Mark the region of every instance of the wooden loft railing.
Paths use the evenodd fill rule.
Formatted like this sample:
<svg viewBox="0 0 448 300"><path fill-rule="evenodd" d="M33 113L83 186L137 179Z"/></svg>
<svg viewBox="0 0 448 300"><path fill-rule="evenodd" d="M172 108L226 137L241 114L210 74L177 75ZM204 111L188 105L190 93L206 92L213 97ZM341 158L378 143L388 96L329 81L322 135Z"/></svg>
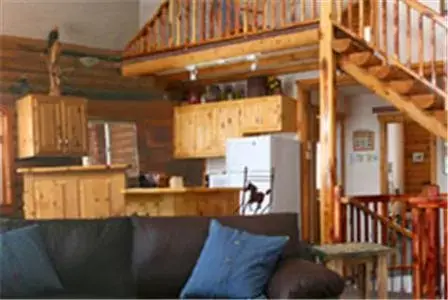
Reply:
<svg viewBox="0 0 448 300"><path fill-rule="evenodd" d="M334 242L371 242L380 243L394 248L398 250L390 257L389 268L391 280L390 288L396 292L404 292L404 297L411 289L414 299L433 298L446 299L447 295L446 271L448 230L447 232L447 194L439 194L438 188L433 186L429 189L427 195L418 197L409 195L402 195L344 196L339 188L336 189L335 222ZM346 270L347 274L354 275L354 270Z"/></svg>
<svg viewBox="0 0 448 300"><path fill-rule="evenodd" d="M311 24L318 22L319 10L319 0L164 0L153 16L127 45L124 52L124 59L128 59L178 49L182 49L244 37Z"/></svg>
<svg viewBox="0 0 448 300"><path fill-rule="evenodd" d="M418 80L447 102L448 98L447 62L448 58L448 24L446 19L430 8L415 0L365 0L358 2L354 0L335 1L336 8L335 23L354 38L372 48L377 56L383 60L383 64L393 66L400 71ZM437 69L442 61L444 72L444 76L437 76ZM419 67L417 70L410 68L413 63L418 63Z"/></svg>

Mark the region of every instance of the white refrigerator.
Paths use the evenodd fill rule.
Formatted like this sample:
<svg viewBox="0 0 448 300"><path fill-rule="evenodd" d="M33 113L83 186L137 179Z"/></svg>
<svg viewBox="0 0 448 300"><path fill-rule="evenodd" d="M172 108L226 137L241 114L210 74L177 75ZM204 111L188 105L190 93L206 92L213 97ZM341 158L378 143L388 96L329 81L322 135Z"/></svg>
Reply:
<svg viewBox="0 0 448 300"><path fill-rule="evenodd" d="M300 151L300 145L294 134L279 134L277 135L266 135L250 137L228 139L226 144L225 173L219 176L219 180L214 180L216 186L243 187L244 183L244 169L247 168L247 181L251 182L258 187L259 191L264 193L270 188L272 192L271 195L267 195L264 200L261 210L264 213L287 212L296 212L300 216L300 189L299 185L300 179ZM245 210L244 214L253 214L255 210L255 204ZM250 193L245 193L246 201Z"/></svg>

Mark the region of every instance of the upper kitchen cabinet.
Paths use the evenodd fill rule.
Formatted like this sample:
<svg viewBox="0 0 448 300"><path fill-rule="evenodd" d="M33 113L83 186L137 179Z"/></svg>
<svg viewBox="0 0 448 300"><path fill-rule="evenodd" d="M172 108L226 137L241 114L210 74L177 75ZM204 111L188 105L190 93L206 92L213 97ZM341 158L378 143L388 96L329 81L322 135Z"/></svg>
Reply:
<svg viewBox="0 0 448 300"><path fill-rule="evenodd" d="M17 101L16 105L17 113L18 145L18 158L42 157L67 156L75 157L85 155L88 150L87 127L86 107L87 101L83 98L63 96L53 96L30 94Z"/></svg>
<svg viewBox="0 0 448 300"><path fill-rule="evenodd" d="M225 155L225 145L228 138L240 137L248 135L296 131L296 100L283 96L269 96L245 99L234 101L227 101L202 104L180 106L175 108L174 119L174 156L178 158L196 158L219 157Z"/></svg>
<svg viewBox="0 0 448 300"><path fill-rule="evenodd" d="M296 132L296 100L285 96L266 96L268 97L253 98L242 100L243 114L241 121L241 131L242 135L261 134L283 132Z"/></svg>

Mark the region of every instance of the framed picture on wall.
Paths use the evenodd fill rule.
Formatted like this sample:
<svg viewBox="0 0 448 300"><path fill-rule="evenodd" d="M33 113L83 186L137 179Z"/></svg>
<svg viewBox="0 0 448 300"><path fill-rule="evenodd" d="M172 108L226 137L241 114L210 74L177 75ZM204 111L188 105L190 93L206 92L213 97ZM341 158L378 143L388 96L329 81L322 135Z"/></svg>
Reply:
<svg viewBox="0 0 448 300"><path fill-rule="evenodd" d="M355 152L372 151L374 150L374 131L368 130L357 130L353 132L353 151Z"/></svg>
<svg viewBox="0 0 448 300"><path fill-rule="evenodd" d="M442 160L443 174L448 175L448 142L444 142L443 144L442 142Z"/></svg>

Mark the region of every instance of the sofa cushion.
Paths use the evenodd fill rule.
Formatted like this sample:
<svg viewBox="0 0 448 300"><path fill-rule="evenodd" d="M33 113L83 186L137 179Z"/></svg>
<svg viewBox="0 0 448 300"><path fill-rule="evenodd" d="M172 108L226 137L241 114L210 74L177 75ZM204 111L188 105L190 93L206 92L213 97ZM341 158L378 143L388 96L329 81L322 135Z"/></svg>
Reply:
<svg viewBox="0 0 448 300"><path fill-rule="evenodd" d="M268 297L272 299L323 299L321 298L336 299L343 292L345 285L343 278L323 265L297 258L290 258L282 261L277 267L275 272L270 280L268 288Z"/></svg>
<svg viewBox="0 0 448 300"><path fill-rule="evenodd" d="M123 218L114 218L110 219L86 220L26 220L2 219L1 227L10 229L30 224L38 224L48 254L58 274L66 294L102 295L115 298L135 296L135 285L131 270L132 238L132 226L129 219Z"/></svg>
<svg viewBox="0 0 448 300"><path fill-rule="evenodd" d="M264 294L266 285L285 245L288 240L288 236L281 236L277 237L251 234L245 231L223 226L215 219L210 222L209 234L193 271L181 293L181 298L231 298L250 299L259 297Z"/></svg>
<svg viewBox="0 0 448 300"><path fill-rule="evenodd" d="M47 253L37 225L32 225L26 227L17 229L4 233L0 234L0 294L2 298L7 297L29 297L38 295L42 295L48 292L62 292L63 288L57 274L52 265Z"/></svg>
<svg viewBox="0 0 448 300"><path fill-rule="evenodd" d="M134 231L133 262L133 270L136 277L138 297L147 298L177 298L186 282L194 267L207 237L210 218L204 217L133 217ZM283 256L287 257L299 255L303 248L299 240L297 215L292 213L275 214L252 216L229 216L216 218L221 224L231 227L247 231L254 234L260 234L272 236L288 235L290 239L284 249Z"/></svg>

